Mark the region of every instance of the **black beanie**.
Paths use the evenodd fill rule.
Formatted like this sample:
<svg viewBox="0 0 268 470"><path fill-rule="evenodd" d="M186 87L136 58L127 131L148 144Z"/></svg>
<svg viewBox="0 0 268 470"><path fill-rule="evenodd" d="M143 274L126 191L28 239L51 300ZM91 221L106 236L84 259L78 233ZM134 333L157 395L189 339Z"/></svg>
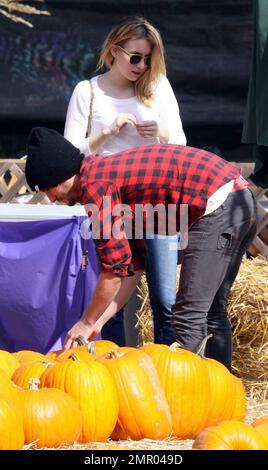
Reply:
<svg viewBox="0 0 268 470"><path fill-rule="evenodd" d="M79 173L81 164L84 157L76 147L74 146L61 135L57 131L43 127L34 127L31 131L27 141L27 159L25 169L25 174L27 182L32 190L36 191L55 186L60 183Z"/></svg>

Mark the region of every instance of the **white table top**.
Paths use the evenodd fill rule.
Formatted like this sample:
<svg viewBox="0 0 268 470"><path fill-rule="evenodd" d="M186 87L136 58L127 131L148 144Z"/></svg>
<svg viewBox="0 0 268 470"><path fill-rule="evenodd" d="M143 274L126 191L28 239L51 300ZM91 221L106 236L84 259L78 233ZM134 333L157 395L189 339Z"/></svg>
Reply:
<svg viewBox="0 0 268 470"><path fill-rule="evenodd" d="M86 214L84 206L80 205L76 205L71 207L65 205L51 204L26 204L0 203L0 220L14 220L12 221L34 220L55 219L70 218L74 216L85 216Z"/></svg>

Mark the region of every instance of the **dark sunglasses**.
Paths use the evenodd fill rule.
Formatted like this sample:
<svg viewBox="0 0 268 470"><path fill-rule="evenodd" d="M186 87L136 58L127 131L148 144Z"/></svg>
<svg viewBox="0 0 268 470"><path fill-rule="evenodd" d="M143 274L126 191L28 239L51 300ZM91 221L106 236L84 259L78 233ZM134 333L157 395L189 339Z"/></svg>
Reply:
<svg viewBox="0 0 268 470"><path fill-rule="evenodd" d="M140 54L132 53L131 53L126 50L121 46L117 45L118 49L119 48L128 55L130 59L129 60L130 64L135 65L139 64L141 60L144 60L144 64L148 67L150 67L151 63L151 56L144 56Z"/></svg>

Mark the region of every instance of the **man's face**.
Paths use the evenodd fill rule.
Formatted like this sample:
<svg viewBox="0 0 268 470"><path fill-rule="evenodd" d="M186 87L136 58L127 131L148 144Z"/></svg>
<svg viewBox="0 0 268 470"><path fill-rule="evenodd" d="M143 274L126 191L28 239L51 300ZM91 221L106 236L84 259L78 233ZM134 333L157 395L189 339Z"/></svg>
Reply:
<svg viewBox="0 0 268 470"><path fill-rule="evenodd" d="M46 188L42 190L53 203L57 201L67 205L72 206L76 204L81 202L82 198L82 193L79 182L79 177L76 175L71 178L61 183L54 187Z"/></svg>

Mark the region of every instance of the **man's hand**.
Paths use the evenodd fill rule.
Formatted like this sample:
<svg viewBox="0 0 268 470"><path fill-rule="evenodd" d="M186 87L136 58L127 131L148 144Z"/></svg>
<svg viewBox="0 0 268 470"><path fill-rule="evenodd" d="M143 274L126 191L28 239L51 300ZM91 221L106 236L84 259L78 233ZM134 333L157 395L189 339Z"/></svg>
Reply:
<svg viewBox="0 0 268 470"><path fill-rule="evenodd" d="M78 322L71 328L66 336L64 343L64 349L69 349L72 347L77 347L76 337L82 336L87 340L92 341L100 333L103 326L109 319L127 303L132 294L135 287L139 281L141 275L141 271L136 271L134 276L121 279L108 273L106 274L101 273L97 287L91 302ZM106 296L109 295L110 299L109 305L96 315L97 309L101 304ZM108 287L111 287L110 295L107 291ZM104 285L106 280L109 285ZM116 291L115 295L112 294Z"/></svg>
<svg viewBox="0 0 268 470"><path fill-rule="evenodd" d="M76 339L79 335L83 337L87 340L94 340L94 339L100 332L102 326L100 323L96 322L96 323L92 325L87 322L81 318L78 322L73 325L73 326L68 332L65 338L64 343L64 349L66 350L77 347L78 345Z"/></svg>

